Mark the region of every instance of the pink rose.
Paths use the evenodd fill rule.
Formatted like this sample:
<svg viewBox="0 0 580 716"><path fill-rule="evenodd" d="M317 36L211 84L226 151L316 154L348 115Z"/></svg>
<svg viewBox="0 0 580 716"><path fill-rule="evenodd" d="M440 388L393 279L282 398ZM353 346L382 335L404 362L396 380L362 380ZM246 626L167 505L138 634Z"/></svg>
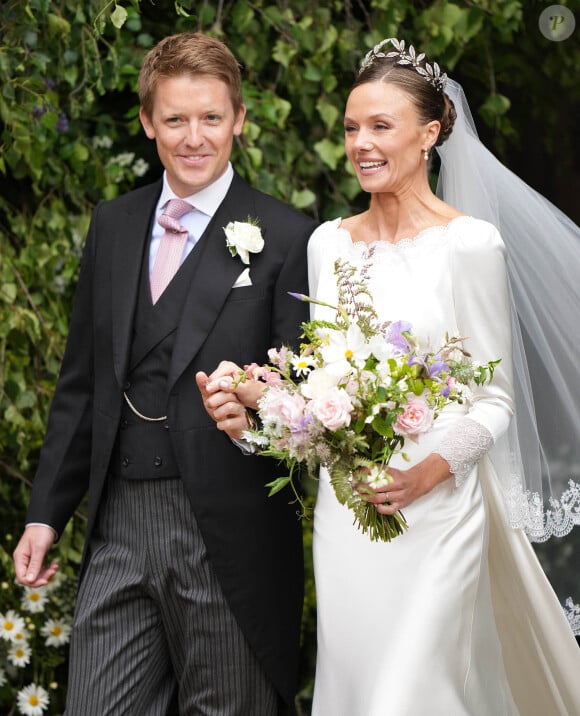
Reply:
<svg viewBox="0 0 580 716"><path fill-rule="evenodd" d="M426 432L429 430L433 422L433 412L423 398L413 397L409 401L405 408L403 413L398 416L395 426L395 430L404 436L411 436Z"/></svg>
<svg viewBox="0 0 580 716"><path fill-rule="evenodd" d="M336 387L331 389L323 395L311 401L308 407L309 411L328 429L334 431L349 425L353 408L350 397L345 390Z"/></svg>
<svg viewBox="0 0 580 716"><path fill-rule="evenodd" d="M271 387L264 394L259 402L260 415L264 423L270 423L280 427L284 427L292 431L301 430L304 422L304 418L305 400L298 394L291 394L282 388Z"/></svg>
<svg viewBox="0 0 580 716"><path fill-rule="evenodd" d="M270 386L278 386L282 385L283 381L281 376L278 372L272 371L265 371L262 377L263 381Z"/></svg>

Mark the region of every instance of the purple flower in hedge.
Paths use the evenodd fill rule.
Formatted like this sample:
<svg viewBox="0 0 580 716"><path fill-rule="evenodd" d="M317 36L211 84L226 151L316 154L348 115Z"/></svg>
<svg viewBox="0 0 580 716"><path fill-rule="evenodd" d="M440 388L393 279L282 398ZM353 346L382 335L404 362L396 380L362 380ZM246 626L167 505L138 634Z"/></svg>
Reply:
<svg viewBox="0 0 580 716"><path fill-rule="evenodd" d="M43 107L37 106L35 106L32 111L32 115L34 119L39 119L46 113L48 109L46 105L41 106Z"/></svg>
<svg viewBox="0 0 580 716"><path fill-rule="evenodd" d="M64 113L60 113L56 125L56 131L61 134L66 133L69 128L69 122L68 118Z"/></svg>

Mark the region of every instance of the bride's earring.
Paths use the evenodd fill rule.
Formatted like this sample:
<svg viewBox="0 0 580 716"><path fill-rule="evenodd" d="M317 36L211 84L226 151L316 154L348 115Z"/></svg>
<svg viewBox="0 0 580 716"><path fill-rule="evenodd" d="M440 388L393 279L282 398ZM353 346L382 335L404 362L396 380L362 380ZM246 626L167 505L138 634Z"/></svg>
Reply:
<svg viewBox="0 0 580 716"><path fill-rule="evenodd" d="M426 147L423 151L423 156L425 161L428 161L429 159L429 152L427 148Z"/></svg>

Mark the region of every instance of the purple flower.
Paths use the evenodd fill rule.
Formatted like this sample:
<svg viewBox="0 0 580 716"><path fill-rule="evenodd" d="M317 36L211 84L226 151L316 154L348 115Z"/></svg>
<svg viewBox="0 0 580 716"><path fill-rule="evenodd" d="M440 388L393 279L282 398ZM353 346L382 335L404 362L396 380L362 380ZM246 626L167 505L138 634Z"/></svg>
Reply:
<svg viewBox="0 0 580 716"><path fill-rule="evenodd" d="M442 361L436 356L435 359L428 367L429 378L437 377L440 373L449 371L449 365Z"/></svg>
<svg viewBox="0 0 580 716"><path fill-rule="evenodd" d="M35 106L32 111L32 115L34 119L38 119L44 115L47 111L48 109L46 105L41 106L43 107L37 106Z"/></svg>
<svg viewBox="0 0 580 716"><path fill-rule="evenodd" d="M408 366L419 365L425 365L425 361L423 357L412 354L408 355L407 364Z"/></svg>
<svg viewBox="0 0 580 716"><path fill-rule="evenodd" d="M408 352L411 347L407 338L402 334L412 332L412 325L406 321L395 321L388 326L385 337L389 343L402 352Z"/></svg>
<svg viewBox="0 0 580 716"><path fill-rule="evenodd" d="M56 125L56 131L61 134L66 133L69 128L69 121L67 117L64 113L60 113Z"/></svg>

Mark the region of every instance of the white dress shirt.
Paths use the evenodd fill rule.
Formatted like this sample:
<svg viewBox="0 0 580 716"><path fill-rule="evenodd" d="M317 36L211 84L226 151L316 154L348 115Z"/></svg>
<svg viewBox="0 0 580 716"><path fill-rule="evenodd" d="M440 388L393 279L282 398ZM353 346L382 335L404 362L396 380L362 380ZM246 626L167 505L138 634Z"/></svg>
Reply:
<svg viewBox="0 0 580 716"><path fill-rule="evenodd" d="M169 200L176 198L180 198L192 205L193 210L182 216L179 221L188 231L188 238L184 248L181 263L185 260L207 227L210 221L225 197L230 187L234 174L232 166L229 162L223 175L211 184L198 192L187 197L177 197L168 185L166 171L163 176L163 188L155 210L155 218L150 245L149 264L149 272L151 276L160 242L165 230L157 221Z"/></svg>

